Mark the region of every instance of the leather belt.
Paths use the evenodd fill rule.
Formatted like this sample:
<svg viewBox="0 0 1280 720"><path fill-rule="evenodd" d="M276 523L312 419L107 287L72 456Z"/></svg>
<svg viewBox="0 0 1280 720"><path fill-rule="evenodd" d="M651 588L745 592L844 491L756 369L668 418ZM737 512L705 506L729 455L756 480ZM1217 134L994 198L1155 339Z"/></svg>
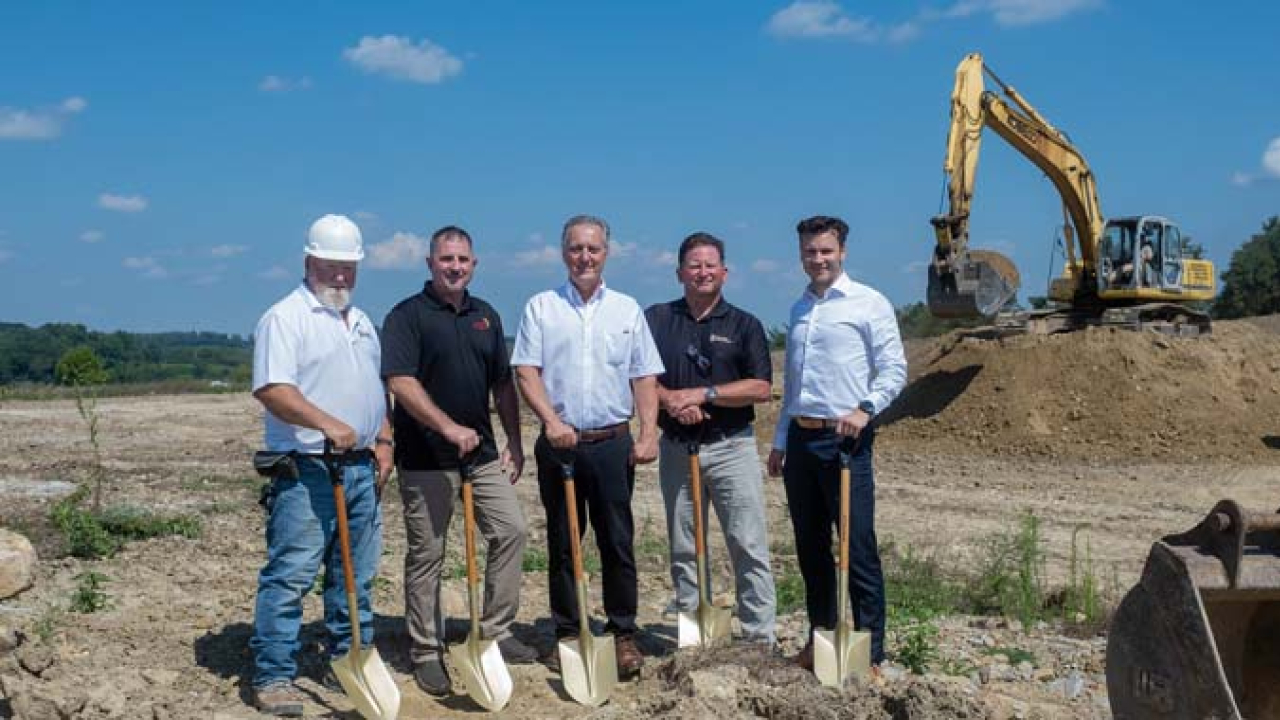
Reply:
<svg viewBox="0 0 1280 720"><path fill-rule="evenodd" d="M376 458L373 450L366 448L351 450L344 452L334 452L331 457L340 463L349 464L358 464L372 461ZM310 458L323 461L324 457L324 453L297 453L298 457Z"/></svg>
<svg viewBox="0 0 1280 720"><path fill-rule="evenodd" d="M629 425L625 422L621 422L616 424L599 428L586 429L578 431L578 439L579 443L595 443L621 436L629 431Z"/></svg>
<svg viewBox="0 0 1280 720"><path fill-rule="evenodd" d="M810 430L829 429L837 428L838 420L797 416L792 419L799 427Z"/></svg>

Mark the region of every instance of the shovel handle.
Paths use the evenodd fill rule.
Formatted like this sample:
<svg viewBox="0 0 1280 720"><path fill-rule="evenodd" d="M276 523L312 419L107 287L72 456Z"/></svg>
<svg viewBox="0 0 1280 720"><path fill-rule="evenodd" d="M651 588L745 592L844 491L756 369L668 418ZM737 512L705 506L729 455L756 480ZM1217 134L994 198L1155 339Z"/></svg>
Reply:
<svg viewBox="0 0 1280 720"><path fill-rule="evenodd" d="M693 510L693 517L695 540L695 553L698 558L702 558L706 553L702 515L702 493L699 457L696 450L696 445L690 444L689 460L690 487Z"/></svg>
<svg viewBox="0 0 1280 720"><path fill-rule="evenodd" d="M464 474L462 478L461 487L464 521L464 539L468 584L472 586L478 584L479 578L475 538L475 518L473 494L473 484L469 475Z"/></svg>
<svg viewBox="0 0 1280 720"><path fill-rule="evenodd" d="M361 636L360 617L356 589L355 576L352 561L349 525L344 487L335 464L327 462L332 477L337 477L333 484L333 491L336 508L340 550L343 568L344 585L347 597L349 620L351 631L351 650L353 657L359 658L361 654Z"/></svg>
<svg viewBox="0 0 1280 720"><path fill-rule="evenodd" d="M579 523L576 502L575 482L571 466L565 465L564 483L571 556L575 583L581 583L584 574L582 555L580 544Z"/></svg>

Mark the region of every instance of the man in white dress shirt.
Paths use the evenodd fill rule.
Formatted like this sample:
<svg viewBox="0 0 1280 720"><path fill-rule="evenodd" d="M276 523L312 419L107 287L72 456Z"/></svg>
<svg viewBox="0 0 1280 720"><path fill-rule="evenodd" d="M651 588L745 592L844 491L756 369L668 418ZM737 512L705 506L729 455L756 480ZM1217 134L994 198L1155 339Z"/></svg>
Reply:
<svg viewBox="0 0 1280 720"><path fill-rule="evenodd" d="M633 544L634 528L631 505L636 463L650 463L657 457L657 377L664 369L641 308L633 298L606 286L602 275L609 248L609 227L601 218L578 215L567 221L562 232L562 255L570 277L562 287L535 295L526 305L511 358L523 397L544 425L535 446L540 496L546 512L550 606L557 639L577 636L579 617L572 571L561 459L570 451L575 459L577 513L593 527L601 558L606 630L615 636L618 670L623 677L634 675L644 662L634 640L638 593ZM634 442L628 425L634 408L640 424ZM554 651L544 659L554 665Z"/></svg>
<svg viewBox="0 0 1280 720"><path fill-rule="evenodd" d="M839 517L839 459L841 442L850 437L855 441L851 459L849 592L856 626L872 633L871 663L877 666L884 660L885 601L884 583L874 527L873 420L896 397L905 384L907 368L894 309L882 294L849 278L843 270L849 226L837 217L815 216L797 224L802 267L812 281L791 309L787 342L784 400L768 462L770 476L783 476L793 527L797 555L805 586L810 639L795 661L810 671L813 666L812 630L836 627L836 574L831 542Z"/></svg>

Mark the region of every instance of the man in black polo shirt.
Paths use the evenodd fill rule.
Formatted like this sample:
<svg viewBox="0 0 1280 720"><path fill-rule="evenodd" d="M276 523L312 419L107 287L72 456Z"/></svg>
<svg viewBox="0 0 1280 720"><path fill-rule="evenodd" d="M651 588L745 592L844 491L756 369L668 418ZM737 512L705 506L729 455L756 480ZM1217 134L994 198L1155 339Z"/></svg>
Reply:
<svg viewBox="0 0 1280 720"><path fill-rule="evenodd" d="M672 577L679 612L695 610L698 602L687 442L692 439L700 441L699 459L704 486L702 516L707 518L707 501L714 505L725 535L735 574L738 613L744 640L772 645L775 641L776 592L770 568L761 466L752 426L755 404L771 399L771 362L766 338L760 320L728 303L721 294L727 275L723 241L707 233L695 233L684 240L679 248L677 276L684 288L684 298L651 306L645 314L667 372L659 377L660 423L663 433L660 444L660 476L669 535Z"/></svg>
<svg viewBox="0 0 1280 720"><path fill-rule="evenodd" d="M460 485L460 459L474 452L473 487L478 526L487 544L482 634L496 640L506 662L521 664L534 662L537 653L512 636L508 628L517 615L526 524L513 487L522 472L524 460L518 417L518 402L500 318L489 305L466 291L477 263L469 234L451 225L433 234L427 263L432 277L422 292L402 301L388 314L382 331L382 373L395 400L393 426L408 545L405 560L405 604L415 681L427 693L441 697L453 691L443 662L444 630L439 588L448 526ZM508 441L499 454L488 413L491 394Z"/></svg>

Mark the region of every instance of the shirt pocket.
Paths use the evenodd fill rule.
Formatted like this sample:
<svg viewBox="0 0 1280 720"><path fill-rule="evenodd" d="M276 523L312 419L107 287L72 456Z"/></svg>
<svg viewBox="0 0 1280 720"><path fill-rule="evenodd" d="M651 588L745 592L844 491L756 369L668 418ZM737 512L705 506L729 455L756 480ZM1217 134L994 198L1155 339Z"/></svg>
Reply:
<svg viewBox="0 0 1280 720"><path fill-rule="evenodd" d="M630 355L632 337L630 331L622 331L606 333L605 340L606 361L611 365L618 366L624 365L628 360Z"/></svg>

